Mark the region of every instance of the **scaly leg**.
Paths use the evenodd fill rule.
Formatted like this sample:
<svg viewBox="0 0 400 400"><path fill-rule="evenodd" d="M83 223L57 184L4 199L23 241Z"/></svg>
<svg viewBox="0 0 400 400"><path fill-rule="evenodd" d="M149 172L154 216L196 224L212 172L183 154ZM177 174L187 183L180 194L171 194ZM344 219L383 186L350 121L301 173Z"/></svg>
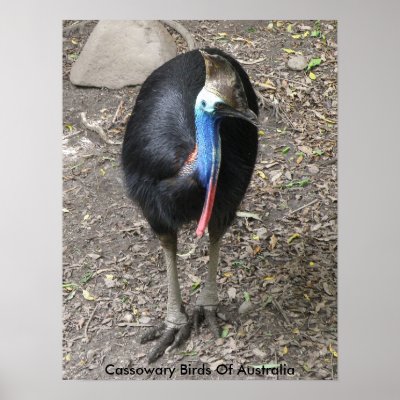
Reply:
<svg viewBox="0 0 400 400"><path fill-rule="evenodd" d="M217 270L219 258L219 253L221 242L221 237L215 239L210 235L209 259L207 279L201 292L197 299L195 312L194 313L194 326L197 331L201 320L205 318L208 326L215 336L219 337L220 333L216 318L216 314L218 305L217 284L216 283Z"/></svg>
<svg viewBox="0 0 400 400"><path fill-rule="evenodd" d="M162 355L170 345L170 349L177 347L190 336L191 325L185 312L182 302L176 262L177 242L177 237L175 233L170 235L163 235L159 237L164 251L165 259L167 270L168 292L167 315L165 322L147 331L140 339L140 344L161 337L156 346L152 349L149 355L149 362L153 362Z"/></svg>

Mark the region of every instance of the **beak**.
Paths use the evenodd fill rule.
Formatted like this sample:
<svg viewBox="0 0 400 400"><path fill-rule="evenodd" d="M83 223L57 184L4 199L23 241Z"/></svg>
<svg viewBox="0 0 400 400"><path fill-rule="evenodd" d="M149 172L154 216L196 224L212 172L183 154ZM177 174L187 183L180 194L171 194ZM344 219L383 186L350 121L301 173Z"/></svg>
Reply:
<svg viewBox="0 0 400 400"><path fill-rule="evenodd" d="M259 126L258 118L256 114L250 109L248 108L242 111L234 108L224 103L220 103L219 107L216 110L216 115L220 117L228 117L239 118L247 121L257 127Z"/></svg>

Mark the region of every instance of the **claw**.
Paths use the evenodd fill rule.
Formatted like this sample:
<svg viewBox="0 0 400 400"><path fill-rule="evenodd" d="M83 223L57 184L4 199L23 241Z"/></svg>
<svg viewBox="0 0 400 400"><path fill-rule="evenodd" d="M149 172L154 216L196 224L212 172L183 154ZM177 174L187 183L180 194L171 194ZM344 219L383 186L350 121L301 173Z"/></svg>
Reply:
<svg viewBox="0 0 400 400"><path fill-rule="evenodd" d="M199 325L205 320L208 327L216 338L220 337L220 330L217 321L217 307L208 307L199 305L195 308L193 316L193 320L194 326L196 333L198 333Z"/></svg>
<svg viewBox="0 0 400 400"><path fill-rule="evenodd" d="M178 331L175 336L175 340L167 351L168 352L178 347L189 338L191 330L191 323L189 322L181 327Z"/></svg>
<svg viewBox="0 0 400 400"><path fill-rule="evenodd" d="M151 351L149 354L148 359L149 363L153 362L163 355L165 351L174 341L177 330L176 328L168 328L161 337L160 341L157 344Z"/></svg>

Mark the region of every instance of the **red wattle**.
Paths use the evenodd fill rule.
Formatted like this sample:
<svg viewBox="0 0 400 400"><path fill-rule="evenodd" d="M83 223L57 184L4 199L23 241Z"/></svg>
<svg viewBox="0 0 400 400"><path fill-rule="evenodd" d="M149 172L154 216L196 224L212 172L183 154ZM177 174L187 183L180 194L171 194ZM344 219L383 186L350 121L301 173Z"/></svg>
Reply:
<svg viewBox="0 0 400 400"><path fill-rule="evenodd" d="M208 185L205 202L201 216L196 230L196 234L199 238L203 236L206 229L212 213L217 186L215 181L211 178Z"/></svg>

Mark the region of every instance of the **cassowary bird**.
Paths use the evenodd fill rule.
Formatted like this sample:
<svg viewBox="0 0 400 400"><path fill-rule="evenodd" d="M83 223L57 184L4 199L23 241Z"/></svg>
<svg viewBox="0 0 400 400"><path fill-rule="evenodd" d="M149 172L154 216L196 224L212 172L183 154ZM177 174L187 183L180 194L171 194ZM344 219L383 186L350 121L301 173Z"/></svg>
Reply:
<svg viewBox="0 0 400 400"><path fill-rule="evenodd" d="M192 325L198 330L199 323L204 320L215 335L220 336L216 318L218 302L216 279L221 239L232 222L250 181L256 158L258 142L257 118L258 112L257 98L246 73L237 61L227 54L217 49L208 48L203 50L194 50L171 59L153 72L143 84L127 126L122 152L122 163L129 196L140 206L145 217L160 240L165 256L168 286L167 316L164 323L147 331L141 339L140 343L159 338L158 342L149 355L149 362L154 361L163 354L168 347L175 348L189 337ZM177 234L180 227L192 220L198 220L196 233L200 238L208 227L210 244L207 279L197 299L193 317L189 319L183 307L176 264Z"/></svg>

